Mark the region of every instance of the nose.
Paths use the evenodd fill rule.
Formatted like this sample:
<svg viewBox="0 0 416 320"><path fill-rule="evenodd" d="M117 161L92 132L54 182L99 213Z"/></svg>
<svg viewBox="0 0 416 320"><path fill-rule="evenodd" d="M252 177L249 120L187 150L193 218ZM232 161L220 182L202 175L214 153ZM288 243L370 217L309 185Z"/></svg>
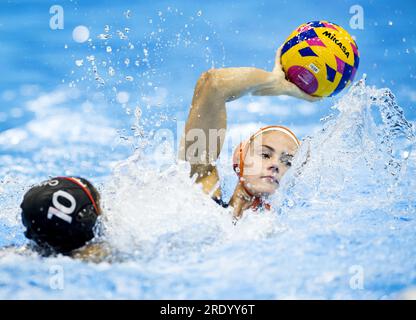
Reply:
<svg viewBox="0 0 416 320"><path fill-rule="evenodd" d="M279 169L277 165L278 164L272 164L268 169L272 171L272 173L279 173Z"/></svg>

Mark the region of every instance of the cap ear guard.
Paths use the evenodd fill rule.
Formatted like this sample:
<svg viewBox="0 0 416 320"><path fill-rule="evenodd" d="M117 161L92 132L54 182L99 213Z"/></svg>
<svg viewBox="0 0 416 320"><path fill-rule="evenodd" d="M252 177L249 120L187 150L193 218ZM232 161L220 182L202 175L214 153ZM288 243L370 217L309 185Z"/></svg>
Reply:
<svg viewBox="0 0 416 320"><path fill-rule="evenodd" d="M240 176L241 170L241 168L239 168L241 161L241 157L243 145L243 142L241 142L235 149L233 155L233 169L238 176Z"/></svg>

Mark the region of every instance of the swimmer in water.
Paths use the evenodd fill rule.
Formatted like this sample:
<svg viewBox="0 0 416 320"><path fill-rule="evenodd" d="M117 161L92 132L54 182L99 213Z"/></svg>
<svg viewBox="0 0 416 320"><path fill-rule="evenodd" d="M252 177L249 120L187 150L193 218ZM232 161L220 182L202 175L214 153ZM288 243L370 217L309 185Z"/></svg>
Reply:
<svg viewBox="0 0 416 320"><path fill-rule="evenodd" d="M14 252L21 254L29 254L36 252L43 256L61 254L91 262L100 262L111 257L108 245L94 240L98 217L103 213L100 204L100 195L96 188L86 179L77 177L55 177L36 185L26 192L21 203L21 212L22 222L25 228L25 237L33 241L27 245L19 248L11 247L2 250L3 253Z"/></svg>
<svg viewBox="0 0 416 320"><path fill-rule="evenodd" d="M225 207L232 206L234 219L240 218L244 210L250 209L270 208L266 201L268 196L276 191L283 176L290 167L293 158L300 144L298 139L288 128L281 126L269 126L261 129L236 147L233 157L233 167L239 179L229 203L223 202L219 185L219 177L215 162L219 157L224 140L227 123L226 103L237 99L247 94L258 96L270 96L287 95L313 102L321 99L305 93L294 84L286 80L280 61L281 47L277 50L274 69L270 72L264 70L250 67L211 69L201 75L196 85L188 118L185 127L185 133L181 140L179 158L188 161L191 165L191 176L197 175L196 182L202 184L203 191L211 196L216 202Z"/></svg>

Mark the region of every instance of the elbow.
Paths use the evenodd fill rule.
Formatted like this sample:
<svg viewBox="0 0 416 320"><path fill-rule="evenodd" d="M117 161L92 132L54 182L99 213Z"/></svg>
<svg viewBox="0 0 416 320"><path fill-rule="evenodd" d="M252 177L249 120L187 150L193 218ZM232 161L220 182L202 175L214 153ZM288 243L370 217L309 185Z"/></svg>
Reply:
<svg viewBox="0 0 416 320"><path fill-rule="evenodd" d="M217 86L217 70L215 69L211 69L201 74L200 78L199 78L197 86L200 88L202 87L204 88L215 89Z"/></svg>

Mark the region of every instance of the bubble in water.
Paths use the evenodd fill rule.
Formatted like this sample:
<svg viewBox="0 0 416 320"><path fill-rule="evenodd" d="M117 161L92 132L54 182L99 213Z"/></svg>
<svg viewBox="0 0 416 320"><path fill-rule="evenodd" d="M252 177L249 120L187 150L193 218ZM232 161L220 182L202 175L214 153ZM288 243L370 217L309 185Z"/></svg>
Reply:
<svg viewBox="0 0 416 320"><path fill-rule="evenodd" d="M112 51L112 50L111 46L107 46L106 48L106 52L109 53L113 52Z"/></svg>
<svg viewBox="0 0 416 320"><path fill-rule="evenodd" d="M109 25L105 25L104 28L104 32L108 33L110 30L110 29Z"/></svg>
<svg viewBox="0 0 416 320"><path fill-rule="evenodd" d="M81 25L74 28L72 34L73 39L75 42L82 43L86 42L88 39L90 34L89 29L85 26Z"/></svg>
<svg viewBox="0 0 416 320"><path fill-rule="evenodd" d="M108 69L108 73L110 76L114 76L115 75L115 71L113 67L110 66Z"/></svg>
<svg viewBox="0 0 416 320"><path fill-rule="evenodd" d="M136 66L140 66L140 61L138 60L136 60L135 63Z"/></svg>
<svg viewBox="0 0 416 320"><path fill-rule="evenodd" d="M393 24L393 21L389 21L388 24L390 26L394 25Z"/></svg>
<svg viewBox="0 0 416 320"><path fill-rule="evenodd" d="M124 64L127 66L129 66L130 62L130 60L131 59L127 58L124 60Z"/></svg>
<svg viewBox="0 0 416 320"><path fill-rule="evenodd" d="M134 49L134 45L131 43L129 43L128 46L129 49L132 50Z"/></svg>
<svg viewBox="0 0 416 320"><path fill-rule="evenodd" d="M202 10L199 10L197 13L198 18L199 17L202 16Z"/></svg>
<svg viewBox="0 0 416 320"><path fill-rule="evenodd" d="M86 57L87 61L91 62L95 61L95 56L94 55L90 55Z"/></svg>
<svg viewBox="0 0 416 320"><path fill-rule="evenodd" d="M75 62L76 66L81 67L83 64L83 59L78 59L80 60L75 60Z"/></svg>
<svg viewBox="0 0 416 320"><path fill-rule="evenodd" d="M134 77L133 76L129 76L129 75L124 78L128 81L133 81L134 79Z"/></svg>

